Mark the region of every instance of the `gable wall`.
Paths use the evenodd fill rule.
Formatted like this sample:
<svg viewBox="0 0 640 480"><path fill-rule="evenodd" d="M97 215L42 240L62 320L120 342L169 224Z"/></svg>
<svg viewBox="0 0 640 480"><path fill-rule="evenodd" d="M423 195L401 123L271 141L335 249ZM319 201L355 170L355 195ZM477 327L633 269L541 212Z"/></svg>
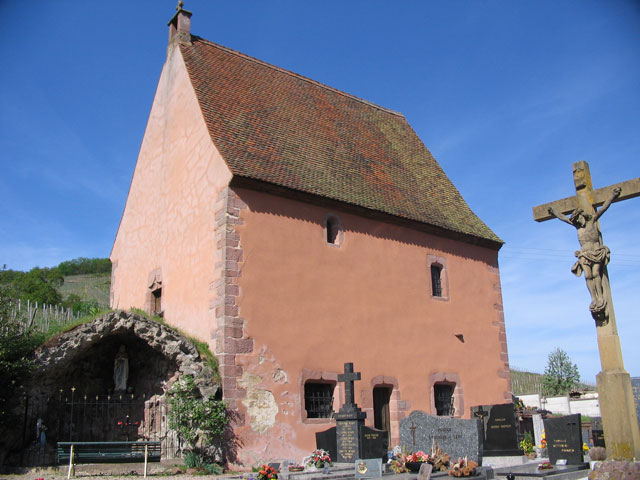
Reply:
<svg viewBox="0 0 640 480"><path fill-rule="evenodd" d="M216 328L212 306L215 302L216 292L211 286L220 273L216 271L215 216L217 193L227 185L231 175L211 141L179 50L171 46L156 93L136 166L125 209L111 255L114 267L111 297L111 307L126 309L132 307L143 308L147 306L150 282L155 272L162 281L162 304L166 319L172 323L207 342Z"/></svg>
<svg viewBox="0 0 640 480"><path fill-rule="evenodd" d="M373 385L383 383L394 386L391 404L392 442L399 439L399 420L415 408L435 414L432 386L435 381L455 381L456 415L468 418L471 405L510 402L510 384L499 274L496 251L333 210L244 189L235 189L235 194L245 203L235 227L243 254L238 270L237 316L243 323L242 341L251 341L251 348L236 353L233 370L239 390L232 393L245 408L246 416L241 435L251 462L307 453L315 447L315 432L331 427L331 420L304 418L303 384L307 378L336 379L345 362L354 362L354 369L362 373L362 380L356 383L356 401L368 414L367 424L373 426ZM449 300L431 298L429 261L437 259L445 264ZM326 243L323 228L327 213L338 214L344 229L344 242L338 247ZM335 392L337 410L345 398L341 383ZM264 433L269 432L269 441L265 446ZM464 343L454 335L463 333Z"/></svg>

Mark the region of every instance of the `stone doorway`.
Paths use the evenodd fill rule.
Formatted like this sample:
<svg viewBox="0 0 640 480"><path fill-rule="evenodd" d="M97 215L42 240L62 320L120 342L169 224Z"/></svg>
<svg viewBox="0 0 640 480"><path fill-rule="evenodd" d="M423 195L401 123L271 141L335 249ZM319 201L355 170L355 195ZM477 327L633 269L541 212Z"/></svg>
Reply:
<svg viewBox="0 0 640 480"><path fill-rule="evenodd" d="M392 387L390 386L381 385L374 387L373 392L374 420L374 428L386 431L389 443L391 441L390 434L390 403L392 391Z"/></svg>

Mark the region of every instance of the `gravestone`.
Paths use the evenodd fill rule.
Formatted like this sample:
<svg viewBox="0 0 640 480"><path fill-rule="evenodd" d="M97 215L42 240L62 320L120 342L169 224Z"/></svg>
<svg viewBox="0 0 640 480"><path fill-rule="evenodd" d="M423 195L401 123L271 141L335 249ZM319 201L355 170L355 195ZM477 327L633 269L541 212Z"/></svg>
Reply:
<svg viewBox="0 0 640 480"><path fill-rule="evenodd" d="M360 379L360 372L353 372L353 363L344 363L344 373L338 375L338 381L345 383L345 403L338 413L334 415L336 422L336 457L337 462L351 463L361 456L360 429L364 424L366 413L361 411L354 401L354 382Z"/></svg>
<svg viewBox="0 0 640 480"><path fill-rule="evenodd" d="M372 478L382 478L382 458L375 458L373 459L360 459L356 460L355 465L355 479Z"/></svg>
<svg viewBox="0 0 640 480"><path fill-rule="evenodd" d="M360 430L361 458L372 459L378 458L385 462L388 460L388 432L383 430L362 426Z"/></svg>
<svg viewBox="0 0 640 480"><path fill-rule="evenodd" d="M557 461L563 459L567 461L567 465L579 465L584 464L582 448L581 427L581 418L580 414L576 414L567 416L544 419L544 421L549 459L552 464L556 464Z"/></svg>
<svg viewBox="0 0 640 480"><path fill-rule="evenodd" d="M516 419L516 411L515 404L511 403L505 404L487 405L471 407L472 416L481 420L483 428L483 456L521 456L523 453L518 444L518 435Z"/></svg>
<svg viewBox="0 0 640 480"><path fill-rule="evenodd" d="M631 377L632 390L635 404L636 414L638 422L640 429L640 377Z"/></svg>
<svg viewBox="0 0 640 480"><path fill-rule="evenodd" d="M332 460L337 459L336 429L336 427L333 427L321 432L316 433L316 449L322 449L328 452Z"/></svg>
<svg viewBox="0 0 640 480"><path fill-rule="evenodd" d="M538 414L532 414L532 420L534 432L534 439L535 445L541 445L542 441L542 436L544 429L542 415Z"/></svg>
<svg viewBox="0 0 640 480"><path fill-rule="evenodd" d="M422 451L430 453L434 439L445 453L449 454L454 460L462 456L481 464L482 460L482 437L481 422L477 419L462 419L429 415L421 411L415 411L400 421L400 444L409 451Z"/></svg>
<svg viewBox="0 0 640 480"><path fill-rule="evenodd" d="M591 428L592 437L594 446L606 448L603 429L601 417L592 417Z"/></svg>

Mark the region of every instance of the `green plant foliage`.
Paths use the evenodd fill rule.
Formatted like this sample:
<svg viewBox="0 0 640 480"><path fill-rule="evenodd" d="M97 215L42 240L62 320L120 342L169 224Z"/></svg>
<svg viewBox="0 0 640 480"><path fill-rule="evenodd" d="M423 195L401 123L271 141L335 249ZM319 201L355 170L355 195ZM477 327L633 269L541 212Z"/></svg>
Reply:
<svg viewBox="0 0 640 480"><path fill-rule="evenodd" d="M66 276L71 275L90 274L111 273L111 261L107 258L94 258L90 259L88 258L81 257L71 260L62 262L56 267L62 275Z"/></svg>
<svg viewBox="0 0 640 480"><path fill-rule="evenodd" d="M31 354L36 347L42 340L42 336L30 330L26 331L24 325L11 318L10 296L6 288L0 287L0 431L5 428L15 428L16 420L12 411L15 406L15 401L19 397L18 390L21 382L24 378L34 367Z"/></svg>
<svg viewBox="0 0 640 480"><path fill-rule="evenodd" d="M229 420L225 405L221 402L213 398L203 399L191 375L183 375L171 388L168 393L169 399L169 427L177 432L178 436L187 444L190 450L201 453L211 446L215 447L221 444L223 431Z"/></svg>
<svg viewBox="0 0 640 480"><path fill-rule="evenodd" d="M533 438L530 432L526 431L524 434L524 438L523 439L519 444L520 447L526 455L530 454L534 452L534 443Z"/></svg>
<svg viewBox="0 0 640 480"><path fill-rule="evenodd" d="M187 468L197 468L197 469L201 468L203 464L203 460L201 455L194 451L189 450L185 452L183 457L184 463Z"/></svg>
<svg viewBox="0 0 640 480"><path fill-rule="evenodd" d="M223 467L218 464L214 463L205 463L203 466L205 471L210 475L219 475L223 473L224 473L224 471Z"/></svg>
<svg viewBox="0 0 640 480"><path fill-rule="evenodd" d="M576 388L579 383L580 377L577 365L572 363L566 352L559 348L556 349L548 355L548 362L542 379L543 389L543 393L548 396L559 395L563 395Z"/></svg>

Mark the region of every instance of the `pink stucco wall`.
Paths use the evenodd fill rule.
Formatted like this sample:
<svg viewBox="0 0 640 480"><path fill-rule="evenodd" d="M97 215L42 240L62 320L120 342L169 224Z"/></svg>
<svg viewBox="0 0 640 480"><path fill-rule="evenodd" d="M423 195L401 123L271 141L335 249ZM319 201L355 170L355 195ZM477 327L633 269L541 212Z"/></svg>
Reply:
<svg viewBox="0 0 640 480"><path fill-rule="evenodd" d="M203 340L208 340L216 327L214 317L209 307L215 300L216 292L209 287L216 278L216 249L214 237L214 221L217 193L229 180L231 175L210 138L178 48L170 47L157 89L135 170L124 212L111 255L114 266L112 289L112 307L127 309L131 307L144 308L149 292L147 283L150 273L158 269L162 278L162 302L165 318Z"/></svg>
<svg viewBox="0 0 640 480"><path fill-rule="evenodd" d="M343 363L353 361L363 380L356 382L356 401L368 414L367 424L373 425L373 386L377 383L395 384L391 406L392 441L399 437L399 420L413 408L436 414L432 396L433 381L456 381L456 415L469 417L469 406L509 401L510 382L505 368L506 352L496 251L423 233L411 229L245 189L234 190L247 206L240 212L241 224L236 227L244 257L240 270L239 314L244 320L244 337L253 339L253 352L236 355L235 363L241 366L244 378L239 383L245 389L241 403L247 410L246 426L238 430L245 445L246 461L301 455L315 447L315 432L331 427L331 420L305 420L302 385L316 371L335 375L343 371ZM445 265L448 299L432 298L429 261L436 258ZM338 247L326 243L324 231L325 218L329 212L338 216L344 229L343 243ZM270 439L265 444L260 400L266 392L270 392L277 407L274 425L267 430ZM338 409L344 394L341 388L336 390Z"/></svg>

